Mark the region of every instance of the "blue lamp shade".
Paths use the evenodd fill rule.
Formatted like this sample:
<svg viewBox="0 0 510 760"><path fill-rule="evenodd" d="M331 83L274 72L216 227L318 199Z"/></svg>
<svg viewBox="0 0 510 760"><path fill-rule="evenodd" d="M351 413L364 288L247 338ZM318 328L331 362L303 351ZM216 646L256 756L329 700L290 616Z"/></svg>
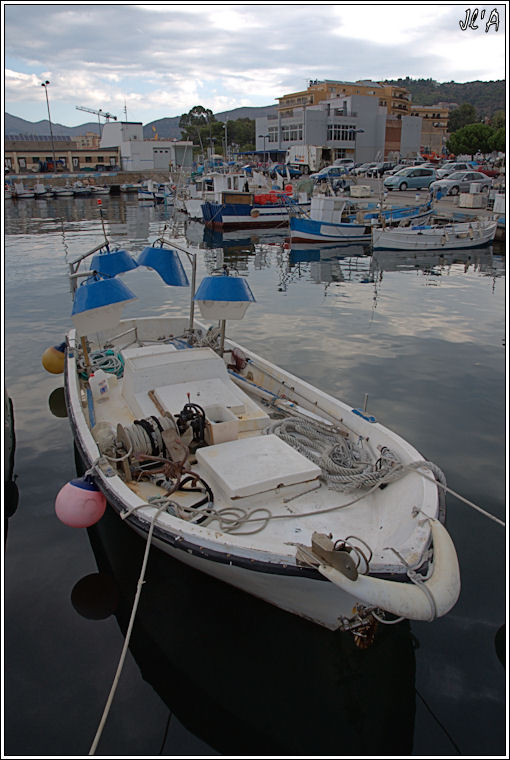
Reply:
<svg viewBox="0 0 510 760"><path fill-rule="evenodd" d="M138 267L137 261L124 249L113 251L101 251L94 256L91 263L91 269L103 275L113 277L121 273L126 272Z"/></svg>
<svg viewBox="0 0 510 760"><path fill-rule="evenodd" d="M136 298L130 289L121 281L115 278L102 279L95 277L84 282L76 291L72 311L72 320L78 332L81 336L96 332L101 332L117 325L120 319L125 305Z"/></svg>
<svg viewBox="0 0 510 760"><path fill-rule="evenodd" d="M167 285L188 287L189 282L181 261L176 251L160 247L153 247L149 246L144 249L138 258L138 265L142 265L155 270Z"/></svg>
<svg viewBox="0 0 510 760"><path fill-rule="evenodd" d="M246 280L241 277L234 277L223 274L223 275L205 277L196 292L194 299L199 305L201 313L204 319L218 320L237 319L243 319L249 304L256 301Z"/></svg>

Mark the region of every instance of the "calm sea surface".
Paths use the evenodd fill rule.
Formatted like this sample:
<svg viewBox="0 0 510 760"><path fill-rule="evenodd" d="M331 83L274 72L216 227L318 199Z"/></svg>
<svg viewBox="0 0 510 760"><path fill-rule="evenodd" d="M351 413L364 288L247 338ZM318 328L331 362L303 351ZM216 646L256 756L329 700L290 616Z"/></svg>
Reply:
<svg viewBox="0 0 510 760"><path fill-rule="evenodd" d="M447 525L457 547L462 575L462 596L450 614L436 622L384 626L371 649L358 650L349 635L329 632L197 573L153 549L129 651L96 754L100 756L307 755L354 756L490 756L506 754L506 530L451 494L447 496ZM283 249L284 234L205 238L201 224L188 226L188 240L203 245L197 280L224 261L246 275L257 300L242 322L227 324L228 335L353 406L362 406L367 394L369 411L443 469L450 489L505 521L506 474L505 249L494 247L465 254L377 254L358 246L327 251ZM4 585L4 756L87 756L96 734L120 657L146 544L108 512L98 525L86 531L67 528L55 517L54 500L60 488L77 473L73 445L62 396L63 377L46 373L40 359L46 348L61 343L70 322L71 301L66 264L102 241L101 224L95 199L6 201L4 224L4 359L6 387L14 405L16 444L14 469L20 502L5 504ZM157 238L171 214L167 208L141 205L136 198L104 197L103 213L110 240L136 254ZM122 276L138 297L124 315L177 312L188 307L189 291L165 287L155 273L143 269Z"/></svg>

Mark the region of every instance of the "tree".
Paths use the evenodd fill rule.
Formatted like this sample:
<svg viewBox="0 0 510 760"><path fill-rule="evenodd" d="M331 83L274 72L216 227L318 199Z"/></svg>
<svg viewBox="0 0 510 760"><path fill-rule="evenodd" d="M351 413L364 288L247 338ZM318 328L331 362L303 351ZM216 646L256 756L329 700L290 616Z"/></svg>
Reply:
<svg viewBox="0 0 510 760"><path fill-rule="evenodd" d="M492 136L489 139L489 143L491 151L506 152L506 131L504 125L494 132Z"/></svg>
<svg viewBox="0 0 510 760"><path fill-rule="evenodd" d="M207 131L212 130L212 123L217 121L210 109L206 109L199 105L194 107L186 114L182 114L179 121L179 125L184 139L191 140L203 149L203 135Z"/></svg>
<svg viewBox="0 0 510 760"><path fill-rule="evenodd" d="M492 127L497 130L505 127L506 121L506 115L504 110L497 110L493 115L490 121Z"/></svg>
<svg viewBox="0 0 510 760"><path fill-rule="evenodd" d="M446 144L449 151L456 155L463 154L473 155L478 152L485 153L490 153L493 149L490 144L490 140L494 134L494 129L489 125L478 123L467 125L458 130L451 135Z"/></svg>
<svg viewBox="0 0 510 760"><path fill-rule="evenodd" d="M468 103L466 103L451 111L448 122L448 132L453 133L465 126L471 124L478 122L477 112L474 106Z"/></svg>

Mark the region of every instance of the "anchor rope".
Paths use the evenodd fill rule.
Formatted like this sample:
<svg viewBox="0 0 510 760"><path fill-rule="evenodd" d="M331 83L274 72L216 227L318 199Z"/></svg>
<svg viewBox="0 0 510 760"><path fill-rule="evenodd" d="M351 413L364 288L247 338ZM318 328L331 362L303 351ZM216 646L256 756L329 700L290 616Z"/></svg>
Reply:
<svg viewBox="0 0 510 760"><path fill-rule="evenodd" d="M118 684L123 667L129 644L141 593L142 587L145 582L145 575L155 522L160 513L165 507L161 506L153 515L147 537L145 550L140 575L137 584L137 589L132 609L128 627L117 669L105 707L104 711L89 752L89 755L94 755L105 725L113 700Z"/></svg>

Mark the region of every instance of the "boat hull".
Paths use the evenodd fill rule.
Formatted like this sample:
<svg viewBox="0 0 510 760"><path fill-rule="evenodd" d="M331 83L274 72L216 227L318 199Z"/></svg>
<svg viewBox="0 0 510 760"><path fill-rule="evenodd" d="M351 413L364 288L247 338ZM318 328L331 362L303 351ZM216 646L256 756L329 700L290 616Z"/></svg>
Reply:
<svg viewBox="0 0 510 760"><path fill-rule="evenodd" d="M372 238L372 231L379 222L380 213L367 213L363 222L358 223L353 220L346 222L338 222L326 221L304 217L292 217L290 221L290 243L304 243L308 242L317 243L369 242ZM394 224L404 219L412 219L416 221L427 219L431 213L430 208L417 208L409 207L409 209L401 208L394 210L388 209L382 212L387 220L387 224Z"/></svg>
<svg viewBox="0 0 510 760"><path fill-rule="evenodd" d="M270 203L258 205L246 204L229 204L215 203L206 201L202 206L202 217L206 227L215 230L232 230L283 227L288 227L292 214L302 211L307 211L310 207L309 203L270 204Z"/></svg>
<svg viewBox="0 0 510 760"><path fill-rule="evenodd" d="M156 515L155 509L147 504L147 498L123 480L113 468L98 466L100 451L86 419L87 407L77 370L78 348L73 330L67 337L65 383L66 405L77 451L86 469L94 472L94 479L112 508L141 536L147 539L154 519L152 543L170 556L280 608L330 629L350 630L358 626L366 604L324 577L318 562L298 559L292 531L273 545L256 540L238 543L221 530L210 530L169 515ZM313 410L323 407L323 412L334 419L341 419L350 414L354 435L369 435L373 446L387 446L401 450L401 454L412 461L420 460L420 455L395 434L354 410L337 400L310 386L296 377L285 373L286 381L304 397L314 396ZM391 497L392 513L395 500L402 503L405 513L409 503L420 504L422 514L433 520L444 518L436 484L422 480L418 474L411 474L388 491L381 492L383 499ZM425 562L430 543L430 532L427 522L412 516L406 545L399 543L399 551L407 552L412 567L419 568ZM396 561L392 551L386 559L380 551L377 566L371 568L371 577L399 580L406 586L408 565ZM156 336L164 334L171 326L163 320L149 318L147 326L142 319L132 321L143 332L150 327ZM254 354L249 354L256 367L274 378L283 371ZM262 388L238 375L237 382L259 395ZM257 505L270 507L275 491L268 485L267 495ZM388 530L392 532L393 516L388 512ZM245 350L228 340L229 349ZM179 335L178 328L173 326L169 333ZM276 395L269 390L264 392L270 399ZM151 388L158 385L151 374ZM310 480L311 474L304 476L303 485ZM326 489L326 493L332 493L336 504L338 496ZM307 500L307 509L312 508L312 502ZM132 322L128 320L125 325L129 330ZM277 483L283 477L279 469ZM308 541L303 532L301 540Z"/></svg>
<svg viewBox="0 0 510 760"><path fill-rule="evenodd" d="M372 235L372 246L374 250L403 250L410 251L415 250L420 251L445 249L449 250L474 248L486 245L493 241L497 228L497 221L477 225L477 224L464 223L438 228L433 227L420 229L374 229Z"/></svg>

